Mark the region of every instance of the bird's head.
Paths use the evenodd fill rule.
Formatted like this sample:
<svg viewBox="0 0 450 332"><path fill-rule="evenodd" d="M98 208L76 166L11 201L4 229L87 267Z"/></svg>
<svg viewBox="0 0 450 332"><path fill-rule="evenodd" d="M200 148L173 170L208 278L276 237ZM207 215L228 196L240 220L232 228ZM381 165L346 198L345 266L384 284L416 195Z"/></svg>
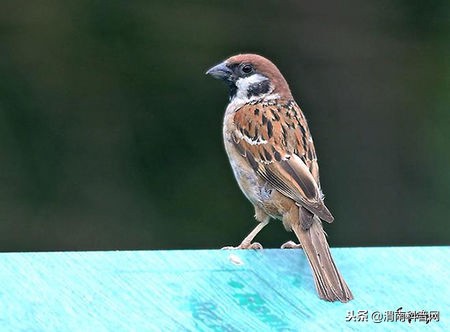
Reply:
<svg viewBox="0 0 450 332"><path fill-rule="evenodd" d="M219 64L209 69L206 74L226 82L230 89L230 100L238 100L244 103L265 98L283 98L290 99L292 96L288 84L279 70L271 61L261 56L254 54L240 54L231 57Z"/></svg>

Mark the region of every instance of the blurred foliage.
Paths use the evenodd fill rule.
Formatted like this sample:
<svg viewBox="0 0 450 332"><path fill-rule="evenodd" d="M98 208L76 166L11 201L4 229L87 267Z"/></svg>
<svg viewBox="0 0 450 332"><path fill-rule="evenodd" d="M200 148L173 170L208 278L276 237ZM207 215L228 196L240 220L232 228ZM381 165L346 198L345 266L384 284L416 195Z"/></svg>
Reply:
<svg viewBox="0 0 450 332"><path fill-rule="evenodd" d="M29 250L96 249L213 248L238 243L254 225L252 208L238 189L224 152L221 133L222 118L227 99L226 87L204 76L205 69L235 53L256 52L271 58L285 75L308 118L320 160L322 184L337 222L326 226L332 246L421 245L449 244L450 188L450 26L448 1L347 1L343 2L253 1L97 1L1 1L0 10L0 251ZM257 237L266 247L277 246L293 236L275 221Z"/></svg>

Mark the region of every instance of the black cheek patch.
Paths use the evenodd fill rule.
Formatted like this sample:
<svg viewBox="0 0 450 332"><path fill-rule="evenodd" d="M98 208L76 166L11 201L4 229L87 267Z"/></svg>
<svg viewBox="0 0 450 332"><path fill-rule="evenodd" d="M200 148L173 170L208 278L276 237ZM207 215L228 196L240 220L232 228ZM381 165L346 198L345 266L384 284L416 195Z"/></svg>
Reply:
<svg viewBox="0 0 450 332"><path fill-rule="evenodd" d="M268 93L270 90L270 84L269 80L266 80L256 83L253 84L248 87L247 96L249 98L253 97L254 96L259 96Z"/></svg>

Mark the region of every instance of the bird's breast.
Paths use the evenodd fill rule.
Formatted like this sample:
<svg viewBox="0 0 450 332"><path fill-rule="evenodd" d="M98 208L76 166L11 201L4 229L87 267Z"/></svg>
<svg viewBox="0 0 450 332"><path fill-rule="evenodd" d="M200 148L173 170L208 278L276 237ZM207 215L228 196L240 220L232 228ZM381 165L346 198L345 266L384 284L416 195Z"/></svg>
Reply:
<svg viewBox="0 0 450 332"><path fill-rule="evenodd" d="M257 174L250 165L245 157L242 156L233 143L232 133L235 129L232 119L232 115L226 113L224 120L224 125L223 130L225 150L226 150L233 173L241 190L251 203L263 209L266 213L275 218L279 218L283 213L284 208L281 208L279 199L277 199L281 194Z"/></svg>

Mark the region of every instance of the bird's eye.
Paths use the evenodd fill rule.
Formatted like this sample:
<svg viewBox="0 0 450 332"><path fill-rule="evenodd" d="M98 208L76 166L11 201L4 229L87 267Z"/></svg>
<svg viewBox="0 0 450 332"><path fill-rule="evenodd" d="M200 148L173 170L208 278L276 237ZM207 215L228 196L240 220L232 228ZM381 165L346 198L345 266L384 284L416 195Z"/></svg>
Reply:
<svg viewBox="0 0 450 332"><path fill-rule="evenodd" d="M244 74L249 74L253 71L253 67L249 64L245 64L241 66L241 72Z"/></svg>

